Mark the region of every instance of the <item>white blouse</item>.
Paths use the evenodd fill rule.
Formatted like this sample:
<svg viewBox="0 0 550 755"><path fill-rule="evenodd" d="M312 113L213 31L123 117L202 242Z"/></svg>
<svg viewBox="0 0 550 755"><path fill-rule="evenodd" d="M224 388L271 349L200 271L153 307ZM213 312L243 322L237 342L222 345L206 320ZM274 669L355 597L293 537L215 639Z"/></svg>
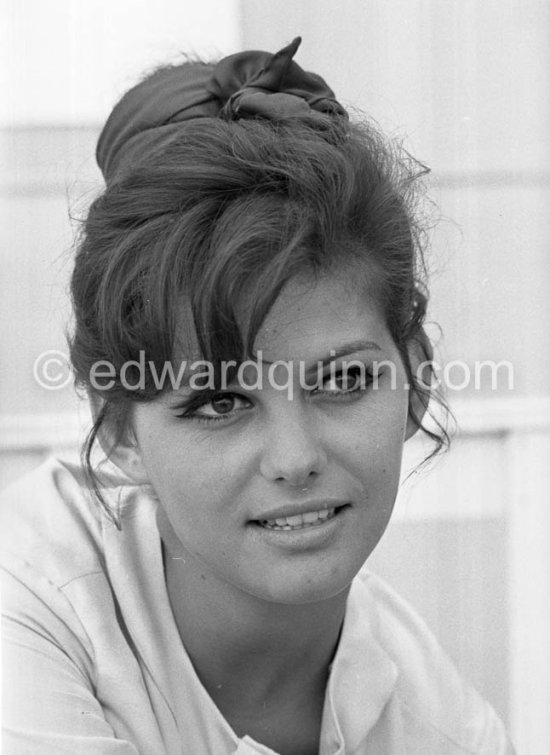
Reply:
<svg viewBox="0 0 550 755"><path fill-rule="evenodd" d="M6 755L25 753L85 755L203 755L275 755L272 750L248 737L237 737L198 679L178 634L165 586L160 538L156 527L155 500L149 488L136 485L112 464L107 465L105 496L121 515L122 529L118 530L89 498L81 468L53 459L4 493L0 506L0 540L3 577L4 745ZM379 578L363 570L351 587L339 646L330 673L323 712L320 755L354 755L510 755L513 751L502 724L490 706L463 681L417 614Z"/></svg>

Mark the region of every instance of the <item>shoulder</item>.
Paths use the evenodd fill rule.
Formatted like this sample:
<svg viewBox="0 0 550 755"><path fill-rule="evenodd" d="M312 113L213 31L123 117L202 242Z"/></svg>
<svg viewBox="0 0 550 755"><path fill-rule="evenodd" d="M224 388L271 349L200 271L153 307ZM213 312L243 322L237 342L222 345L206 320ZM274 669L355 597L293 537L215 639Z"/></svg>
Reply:
<svg viewBox="0 0 550 755"><path fill-rule="evenodd" d="M364 569L357 578L356 591L368 612L369 624L377 642L392 660L398 673L395 691L402 712L403 720L408 722L411 735L422 737L422 731L435 740L448 743L449 752L485 754L513 753L502 723L490 705L462 678L425 623L409 604L381 579Z"/></svg>
<svg viewBox="0 0 550 755"><path fill-rule="evenodd" d="M58 587L78 577L102 569L102 515L89 496L82 471L79 466L52 458L28 475L6 489L0 497L0 556L3 567L12 572L22 565L34 568Z"/></svg>
<svg viewBox="0 0 550 755"><path fill-rule="evenodd" d="M138 512L141 508L150 515L145 524L150 525L154 510L150 496L115 467L105 461L101 469L101 491L108 505L126 520L120 532L90 494L85 474L78 464L50 459L33 472L5 490L0 497L0 574L2 593L2 614L7 628L2 637L17 645L36 643L52 652L69 655L91 674L93 651L98 644L111 646L120 639L119 597L113 588L113 580L128 573L128 563L140 563L143 550ZM139 524L131 527L135 519Z"/></svg>
<svg viewBox="0 0 550 755"><path fill-rule="evenodd" d="M52 458L5 490L0 497L0 573L2 592L3 642L6 646L6 654L15 658L22 648L32 655L33 669L38 669L42 662L56 664L70 657L83 678L93 678L92 645L70 594L70 586L81 584L83 578L104 581L101 516L87 496L84 477L79 467Z"/></svg>

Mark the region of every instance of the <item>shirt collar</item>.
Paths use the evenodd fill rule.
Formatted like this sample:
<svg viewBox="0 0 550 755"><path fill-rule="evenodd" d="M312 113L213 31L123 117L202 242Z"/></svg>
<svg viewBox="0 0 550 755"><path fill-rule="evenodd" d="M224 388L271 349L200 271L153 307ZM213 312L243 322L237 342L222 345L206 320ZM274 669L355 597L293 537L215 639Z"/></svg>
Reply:
<svg viewBox="0 0 550 755"><path fill-rule="evenodd" d="M395 687L398 675L397 667L375 638L372 599L367 586L361 577L357 577L352 584L347 602L344 623L338 648L331 670L325 700L323 723L321 755L344 752L354 752L376 724Z"/></svg>

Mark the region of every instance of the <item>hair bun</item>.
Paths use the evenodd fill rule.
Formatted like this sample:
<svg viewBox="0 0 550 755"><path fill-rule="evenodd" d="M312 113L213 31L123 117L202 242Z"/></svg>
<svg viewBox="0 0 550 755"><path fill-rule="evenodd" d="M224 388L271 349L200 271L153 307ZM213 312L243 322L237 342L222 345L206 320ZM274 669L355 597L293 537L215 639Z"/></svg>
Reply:
<svg viewBox="0 0 550 755"><path fill-rule="evenodd" d="M337 101L333 92L322 78L316 74L304 71L293 59L302 39L297 36L291 43L274 54L261 51L246 51L225 57L216 64L186 63L161 69L127 92L113 110L102 131L97 145L96 158L105 179L108 183L122 164L136 160L143 154L175 124L197 118L216 117L235 119L246 117L262 117L273 120L309 113L347 117L346 111Z"/></svg>

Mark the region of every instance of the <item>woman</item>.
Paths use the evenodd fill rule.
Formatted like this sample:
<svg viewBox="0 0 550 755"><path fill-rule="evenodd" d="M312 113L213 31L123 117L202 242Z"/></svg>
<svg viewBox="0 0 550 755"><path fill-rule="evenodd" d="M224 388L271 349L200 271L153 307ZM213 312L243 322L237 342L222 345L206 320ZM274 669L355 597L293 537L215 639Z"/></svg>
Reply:
<svg viewBox="0 0 550 755"><path fill-rule="evenodd" d="M413 215L416 181L424 170L387 144L369 123L353 124L324 81L293 62L299 38L275 55L253 51L231 56L214 65L191 63L159 70L127 93L111 114L100 137L97 154L107 189L92 205L79 244L72 282L75 322L71 351L77 381L90 395L95 421L80 468L53 460L10 491L3 502L7 678L9 686L6 725L9 752L150 753L324 753L511 753L511 748L495 712L463 682L419 618L388 586L362 568L390 520L398 485L403 443L417 431L427 432L439 448L446 438L423 426L430 388L422 378L431 350L422 326L427 306L419 231Z"/></svg>

